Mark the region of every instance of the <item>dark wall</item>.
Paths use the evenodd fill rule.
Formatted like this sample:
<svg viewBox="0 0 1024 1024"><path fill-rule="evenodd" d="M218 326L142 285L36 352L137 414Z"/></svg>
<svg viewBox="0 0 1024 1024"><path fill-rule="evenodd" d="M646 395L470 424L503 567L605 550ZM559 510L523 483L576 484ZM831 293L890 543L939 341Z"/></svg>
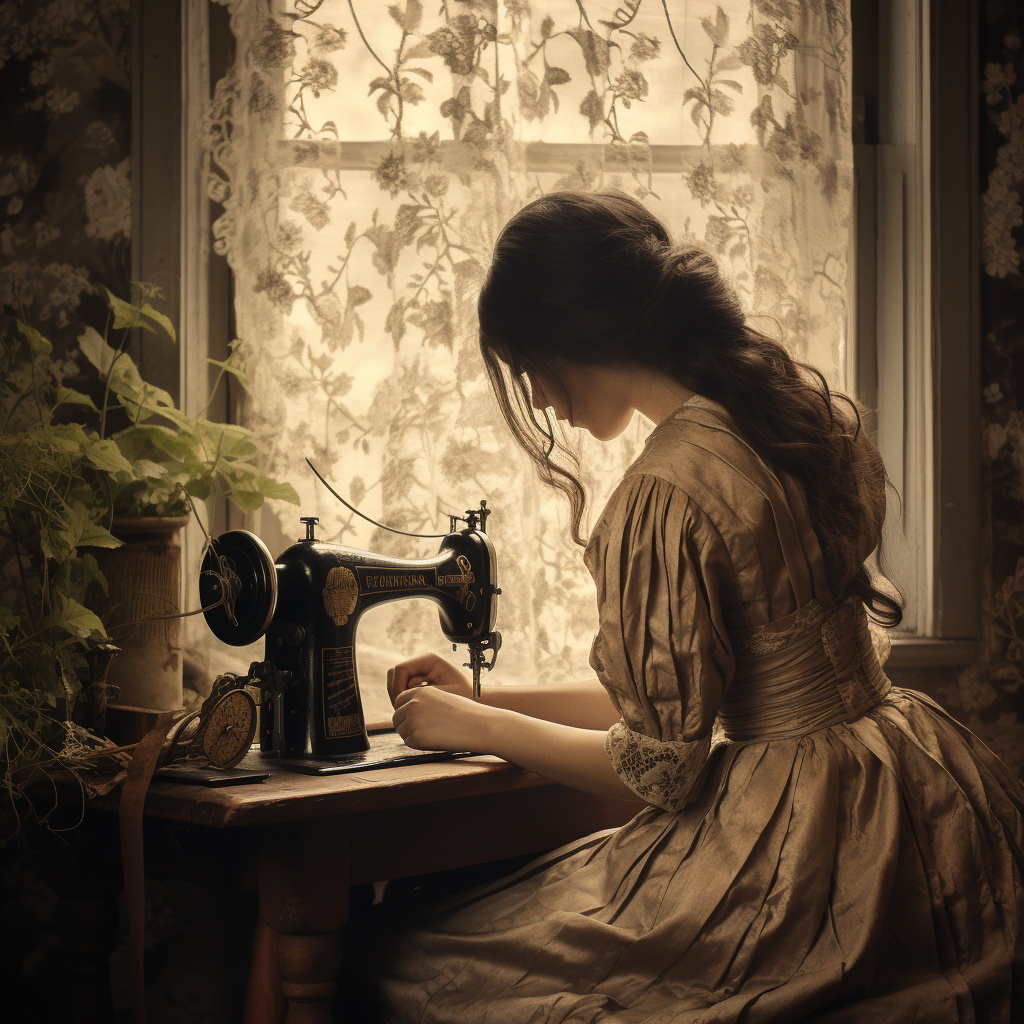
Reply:
<svg viewBox="0 0 1024 1024"><path fill-rule="evenodd" d="M938 694L942 704L979 734L1018 774L1024 774L1024 478L1024 211L1024 7L1016 0L988 0L981 5L979 41L980 107L980 187L982 191L981 286L982 391L978 404L984 439L982 592L984 601L978 660Z"/></svg>
<svg viewBox="0 0 1024 1024"><path fill-rule="evenodd" d="M0 26L0 243L0 300L8 329L10 313L21 315L55 343L59 351L68 351L87 323L102 330L107 313L103 284L119 295L128 295L131 224L131 109L130 76L131 36L129 0L71 0L57 5L23 1L3 4Z"/></svg>

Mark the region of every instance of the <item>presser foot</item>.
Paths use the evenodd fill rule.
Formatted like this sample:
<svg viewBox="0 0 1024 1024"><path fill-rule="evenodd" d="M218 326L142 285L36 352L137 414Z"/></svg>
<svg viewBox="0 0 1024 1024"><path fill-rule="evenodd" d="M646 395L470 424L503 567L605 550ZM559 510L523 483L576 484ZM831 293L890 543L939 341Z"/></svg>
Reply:
<svg viewBox="0 0 1024 1024"><path fill-rule="evenodd" d="M481 671L484 667L489 671L494 667L502 641L500 632L494 631L477 641L473 641L469 645L470 661L463 666L470 668L472 673L472 696L475 701L479 701L481 694L480 682L481 678ZM484 656L486 651L491 651L491 658L488 662Z"/></svg>

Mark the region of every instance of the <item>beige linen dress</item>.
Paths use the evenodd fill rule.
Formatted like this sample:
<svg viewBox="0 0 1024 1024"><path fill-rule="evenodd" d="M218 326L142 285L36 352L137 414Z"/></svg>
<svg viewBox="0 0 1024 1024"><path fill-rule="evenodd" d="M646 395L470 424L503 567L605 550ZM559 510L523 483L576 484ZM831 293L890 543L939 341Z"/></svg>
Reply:
<svg viewBox="0 0 1024 1024"><path fill-rule="evenodd" d="M608 733L606 748L620 778L650 805L620 829L597 833L541 857L509 877L462 896L386 937L377 958L377 983L386 1021L486 1024L785 1022L1024 1022L1022 900L1024 788L982 743L922 694L889 687L859 601L834 602L800 486L770 471L736 433L723 407L696 396L660 423L606 506L585 554L599 593L600 623L591 662L623 717ZM862 466L865 556L875 546L884 512L883 474L876 453L864 446Z"/></svg>

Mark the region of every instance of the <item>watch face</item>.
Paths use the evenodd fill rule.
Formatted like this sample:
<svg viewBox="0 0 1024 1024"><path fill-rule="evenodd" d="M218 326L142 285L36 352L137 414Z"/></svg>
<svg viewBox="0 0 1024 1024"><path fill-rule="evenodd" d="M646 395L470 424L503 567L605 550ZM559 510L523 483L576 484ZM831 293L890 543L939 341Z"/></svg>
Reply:
<svg viewBox="0 0 1024 1024"><path fill-rule="evenodd" d="M231 690L213 708L205 728L202 739L202 748L211 765L221 768L233 767L248 751L254 737L256 726L256 713L255 704L250 695L243 690Z"/></svg>

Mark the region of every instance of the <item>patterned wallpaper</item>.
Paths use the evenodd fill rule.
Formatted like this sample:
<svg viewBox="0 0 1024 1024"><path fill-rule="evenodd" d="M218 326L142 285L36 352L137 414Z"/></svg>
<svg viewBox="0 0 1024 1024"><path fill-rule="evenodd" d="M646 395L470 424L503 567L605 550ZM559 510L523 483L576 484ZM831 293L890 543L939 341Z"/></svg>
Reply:
<svg viewBox="0 0 1024 1024"><path fill-rule="evenodd" d="M100 285L127 296L130 234L130 0L59 0L49 3L0 3L0 94L3 98L0 143L0 301L5 317L18 310L65 352L87 323L102 329L107 309Z"/></svg>
<svg viewBox="0 0 1024 1024"><path fill-rule="evenodd" d="M939 701L976 732L1019 774L1024 774L1024 488L1024 182L1024 12L1015 0L988 0L982 6L980 32L982 81L980 99L981 261L982 392L979 405L984 437L982 594L984 601L978 661L960 673L955 685L938 692Z"/></svg>
<svg viewBox="0 0 1024 1024"><path fill-rule="evenodd" d="M0 331L13 330L12 318L19 315L42 331L64 355L63 376L81 386L73 351L85 325L103 329L107 308L101 285L125 296L129 287L131 105L130 0L23 0L0 3ZM43 880L49 865L68 850L68 838L41 833L0 849L0 985L9 1019L38 1024L63 1018L64 986L48 980L62 975L55 923L55 899Z"/></svg>

